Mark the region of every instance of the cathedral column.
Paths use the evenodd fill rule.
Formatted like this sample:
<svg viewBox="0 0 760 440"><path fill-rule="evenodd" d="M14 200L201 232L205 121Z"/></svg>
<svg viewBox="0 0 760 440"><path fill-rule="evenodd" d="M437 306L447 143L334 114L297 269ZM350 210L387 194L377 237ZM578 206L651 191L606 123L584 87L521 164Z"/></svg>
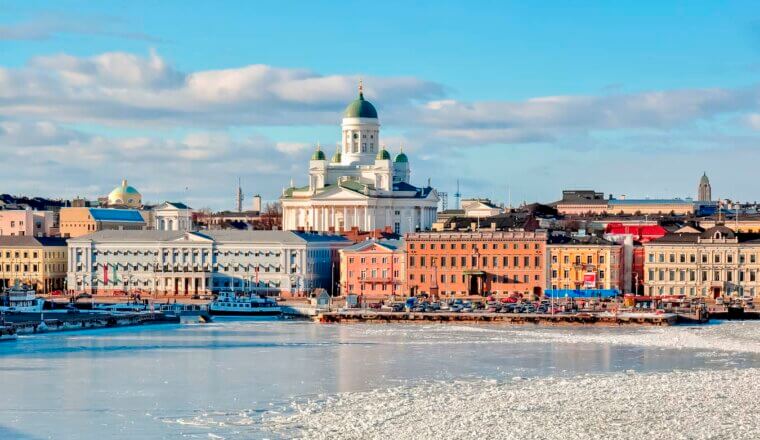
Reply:
<svg viewBox="0 0 760 440"><path fill-rule="evenodd" d="M353 224L352 226L356 227L360 227L359 222L358 206L354 206L354 219Z"/></svg>
<svg viewBox="0 0 760 440"><path fill-rule="evenodd" d="M348 209L345 205L343 208L343 226L345 230L349 229L348 224Z"/></svg>

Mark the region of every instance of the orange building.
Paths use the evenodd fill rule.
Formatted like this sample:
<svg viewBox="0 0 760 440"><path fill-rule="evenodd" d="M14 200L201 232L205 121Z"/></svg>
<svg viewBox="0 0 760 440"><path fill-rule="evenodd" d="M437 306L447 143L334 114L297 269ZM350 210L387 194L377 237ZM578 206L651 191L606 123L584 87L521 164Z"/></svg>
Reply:
<svg viewBox="0 0 760 440"><path fill-rule="evenodd" d="M102 230L140 230L145 228L147 224L142 212L135 209L115 209L80 207L67 207L61 209L59 215L60 233L62 237L69 238L74 238Z"/></svg>
<svg viewBox="0 0 760 440"><path fill-rule="evenodd" d="M380 240L370 239L340 250L340 267L341 281L340 286L342 295L353 294L361 295L365 298L382 299L392 295L405 296L403 289L405 277L405 256L403 240Z"/></svg>
<svg viewBox="0 0 760 440"><path fill-rule="evenodd" d="M413 295L426 293L440 296L463 295L505 295L541 296L545 284L547 235L545 231L491 231L466 232L428 232L407 234L405 238L407 257L407 292Z"/></svg>

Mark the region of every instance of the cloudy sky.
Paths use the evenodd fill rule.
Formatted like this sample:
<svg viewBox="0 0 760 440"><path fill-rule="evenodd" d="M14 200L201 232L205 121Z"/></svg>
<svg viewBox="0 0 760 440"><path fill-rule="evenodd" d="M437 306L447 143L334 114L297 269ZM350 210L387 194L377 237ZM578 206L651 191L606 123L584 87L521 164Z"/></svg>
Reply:
<svg viewBox="0 0 760 440"><path fill-rule="evenodd" d="M309 2L59 1L5 0L0 7L0 193L63 197L104 195L125 176L150 201L183 200L198 208L232 209L238 176L248 197L259 192L265 200L276 199L291 179L304 185L308 158L317 142L331 152L340 136L341 111L355 95L358 79L363 77L366 97L376 105L383 126L381 139L394 154L401 146L409 153L414 184L427 182L451 195L459 178L463 196L483 196L505 202L509 190L513 202L556 200L563 188L591 188L613 194L646 197L694 196L701 172L709 173L715 196L760 201L760 9L755 2L588 2L541 2L429 2L388 1L365 4Z"/></svg>

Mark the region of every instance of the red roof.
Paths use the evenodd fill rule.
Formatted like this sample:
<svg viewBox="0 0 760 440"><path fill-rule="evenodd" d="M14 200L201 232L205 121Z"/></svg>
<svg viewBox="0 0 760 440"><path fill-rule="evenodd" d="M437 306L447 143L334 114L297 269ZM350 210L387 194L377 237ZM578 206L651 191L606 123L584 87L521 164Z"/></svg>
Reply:
<svg viewBox="0 0 760 440"><path fill-rule="evenodd" d="M667 234L667 231L662 227L658 225L624 225L620 223L609 223L606 228L606 233L611 234L629 234L633 236L634 240L638 241L647 242L657 238L659 238Z"/></svg>

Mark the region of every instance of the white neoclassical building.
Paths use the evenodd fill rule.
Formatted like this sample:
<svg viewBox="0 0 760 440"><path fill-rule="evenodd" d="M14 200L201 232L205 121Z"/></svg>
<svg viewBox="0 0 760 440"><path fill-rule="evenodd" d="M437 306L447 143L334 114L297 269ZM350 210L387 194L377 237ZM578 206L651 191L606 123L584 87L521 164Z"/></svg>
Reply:
<svg viewBox="0 0 760 440"><path fill-rule="evenodd" d="M173 202L166 202L157 206L152 209L153 219L153 224L156 230L169 231L188 231L192 230L192 209L183 203Z"/></svg>
<svg viewBox="0 0 760 440"><path fill-rule="evenodd" d="M128 292L148 292L163 296L185 296L204 295L226 289L249 291L270 295L303 295L318 287L330 289L333 269L339 263L338 250L351 244L346 238L335 235L288 231L251 231L229 230L195 232L144 230L107 230L68 240L68 262L67 281L69 289L105 295Z"/></svg>
<svg viewBox="0 0 760 440"><path fill-rule="evenodd" d="M342 124L342 142L329 162L319 146L312 156L309 165L308 185L301 187L292 186L284 190L281 198L283 214L283 228L288 230L331 231L349 230L353 228L366 231L388 227L399 233L430 229L435 220L439 198L437 192L431 187L416 187L410 183L410 169L407 155L401 151L394 158L380 145L380 126L376 109L370 102L364 99L361 83L358 98L349 104L344 113Z"/></svg>

